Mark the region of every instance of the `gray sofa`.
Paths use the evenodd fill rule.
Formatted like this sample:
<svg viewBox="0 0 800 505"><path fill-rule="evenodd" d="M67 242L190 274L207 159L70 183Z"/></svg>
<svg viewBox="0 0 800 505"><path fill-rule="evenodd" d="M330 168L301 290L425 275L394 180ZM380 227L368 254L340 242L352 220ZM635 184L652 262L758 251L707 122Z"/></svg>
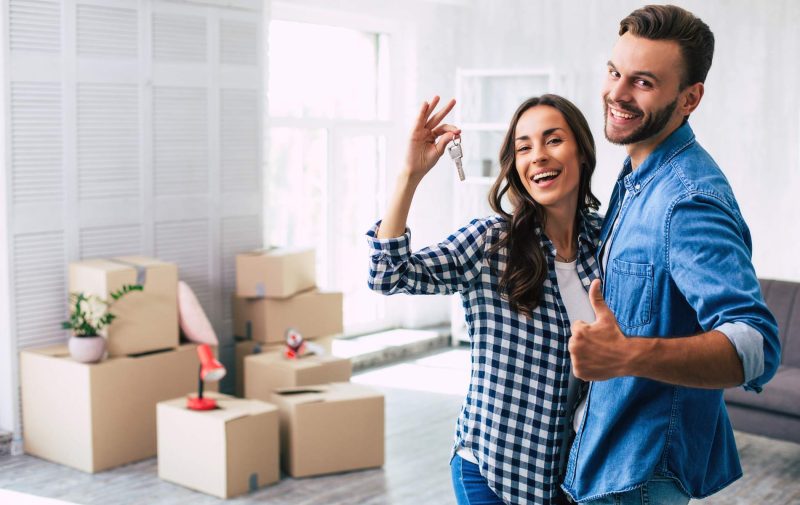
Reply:
<svg viewBox="0 0 800 505"><path fill-rule="evenodd" d="M739 388L725 390L725 400L734 429L765 436L800 443L800 283L774 280L761 280L762 292L768 306L775 316L778 323L782 351L781 364L774 378L764 387L763 392L759 394Z"/></svg>

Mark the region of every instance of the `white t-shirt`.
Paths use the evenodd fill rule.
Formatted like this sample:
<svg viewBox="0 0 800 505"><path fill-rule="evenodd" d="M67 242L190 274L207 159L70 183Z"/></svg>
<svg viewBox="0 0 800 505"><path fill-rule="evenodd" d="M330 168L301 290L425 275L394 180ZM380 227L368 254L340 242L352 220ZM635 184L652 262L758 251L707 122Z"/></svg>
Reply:
<svg viewBox="0 0 800 505"><path fill-rule="evenodd" d="M555 263L559 288L570 322L581 320L588 323L592 323L595 319L595 315L590 303L588 293L584 288L577 273L576 261L569 263ZM582 418L586 403L585 397L577 407L573 419L573 426L576 432Z"/></svg>

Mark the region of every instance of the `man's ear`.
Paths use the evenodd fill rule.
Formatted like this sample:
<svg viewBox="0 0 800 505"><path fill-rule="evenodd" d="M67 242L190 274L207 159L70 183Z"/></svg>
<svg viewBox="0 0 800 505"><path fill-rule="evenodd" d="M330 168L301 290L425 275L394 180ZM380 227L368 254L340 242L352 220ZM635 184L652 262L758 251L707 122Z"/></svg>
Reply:
<svg viewBox="0 0 800 505"><path fill-rule="evenodd" d="M679 105L683 116L689 116L698 106L704 94L704 85L701 81L686 87L680 94Z"/></svg>

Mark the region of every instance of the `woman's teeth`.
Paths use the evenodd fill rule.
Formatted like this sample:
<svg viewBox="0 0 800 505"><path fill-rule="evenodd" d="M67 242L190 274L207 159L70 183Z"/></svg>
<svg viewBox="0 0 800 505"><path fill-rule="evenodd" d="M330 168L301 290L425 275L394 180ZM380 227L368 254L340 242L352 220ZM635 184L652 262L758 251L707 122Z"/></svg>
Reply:
<svg viewBox="0 0 800 505"><path fill-rule="evenodd" d="M558 171L548 171L550 172L545 172L537 174L533 177L533 182L538 184L540 182L550 180L558 176L561 173Z"/></svg>

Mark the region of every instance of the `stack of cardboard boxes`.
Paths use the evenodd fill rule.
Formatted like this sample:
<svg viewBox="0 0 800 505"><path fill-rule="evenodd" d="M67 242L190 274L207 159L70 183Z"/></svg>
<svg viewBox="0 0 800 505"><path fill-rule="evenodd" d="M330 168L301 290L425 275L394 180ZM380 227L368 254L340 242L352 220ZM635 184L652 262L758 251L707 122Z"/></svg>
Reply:
<svg viewBox="0 0 800 505"><path fill-rule="evenodd" d="M111 293L128 284L141 284L143 291L129 293L114 304L112 312L118 317L104 331L107 342L108 358L96 364L84 364L72 360L65 345L21 351L20 364L25 452L88 472L95 472L154 456L156 452L156 404L160 401L189 393L197 387L198 363L195 345L179 345L177 290L178 270L175 264L144 257L122 257L111 259L94 259L72 263L69 267L69 289L109 299Z"/></svg>
<svg viewBox="0 0 800 505"><path fill-rule="evenodd" d="M206 411L187 410L186 398L198 385L198 360L195 345L179 345L177 289L178 266L149 258L131 257L76 262L70 265L70 289L106 298L126 284L142 284L143 291L129 293L114 304L115 321L107 328L108 358L94 365L72 361L66 346L22 351L20 359L25 452L89 472L95 472L154 456L158 450L160 478L227 499L279 480L279 463L290 476L301 477L383 466L384 458L384 399L381 393L350 382L352 362L330 355L331 337L342 332L342 294L322 292L315 287L314 251L309 249L260 251L237 256L237 293L234 299L235 328L237 336L237 390L245 399L210 392L218 401L219 409ZM285 357L285 334L291 327L328 353L302 355L294 360Z"/></svg>
<svg viewBox="0 0 800 505"><path fill-rule="evenodd" d="M369 388L351 383L352 365L350 360L331 356L329 337L342 332L342 294L323 292L315 287L315 259L313 249L278 249L237 255L237 295L234 301L235 330L237 335L244 338L236 347L244 369L240 379L242 393L249 399L258 399L275 404L280 413L281 467L294 478L383 466L384 457L384 399L382 394ZM286 331L291 328L297 330L306 338L318 343L322 341L329 354L319 355L307 354L295 359L289 359L284 355ZM262 346L261 353L250 354L256 346Z"/></svg>
<svg viewBox="0 0 800 505"><path fill-rule="evenodd" d="M315 251L309 248L277 248L250 252L236 255L236 292L233 298L234 332L236 342L236 396L244 396L244 358L251 354L282 351L285 347L287 329L292 328L300 332L306 340L312 341L330 352L333 336L343 332L342 303L342 293L320 291L316 286Z"/></svg>

